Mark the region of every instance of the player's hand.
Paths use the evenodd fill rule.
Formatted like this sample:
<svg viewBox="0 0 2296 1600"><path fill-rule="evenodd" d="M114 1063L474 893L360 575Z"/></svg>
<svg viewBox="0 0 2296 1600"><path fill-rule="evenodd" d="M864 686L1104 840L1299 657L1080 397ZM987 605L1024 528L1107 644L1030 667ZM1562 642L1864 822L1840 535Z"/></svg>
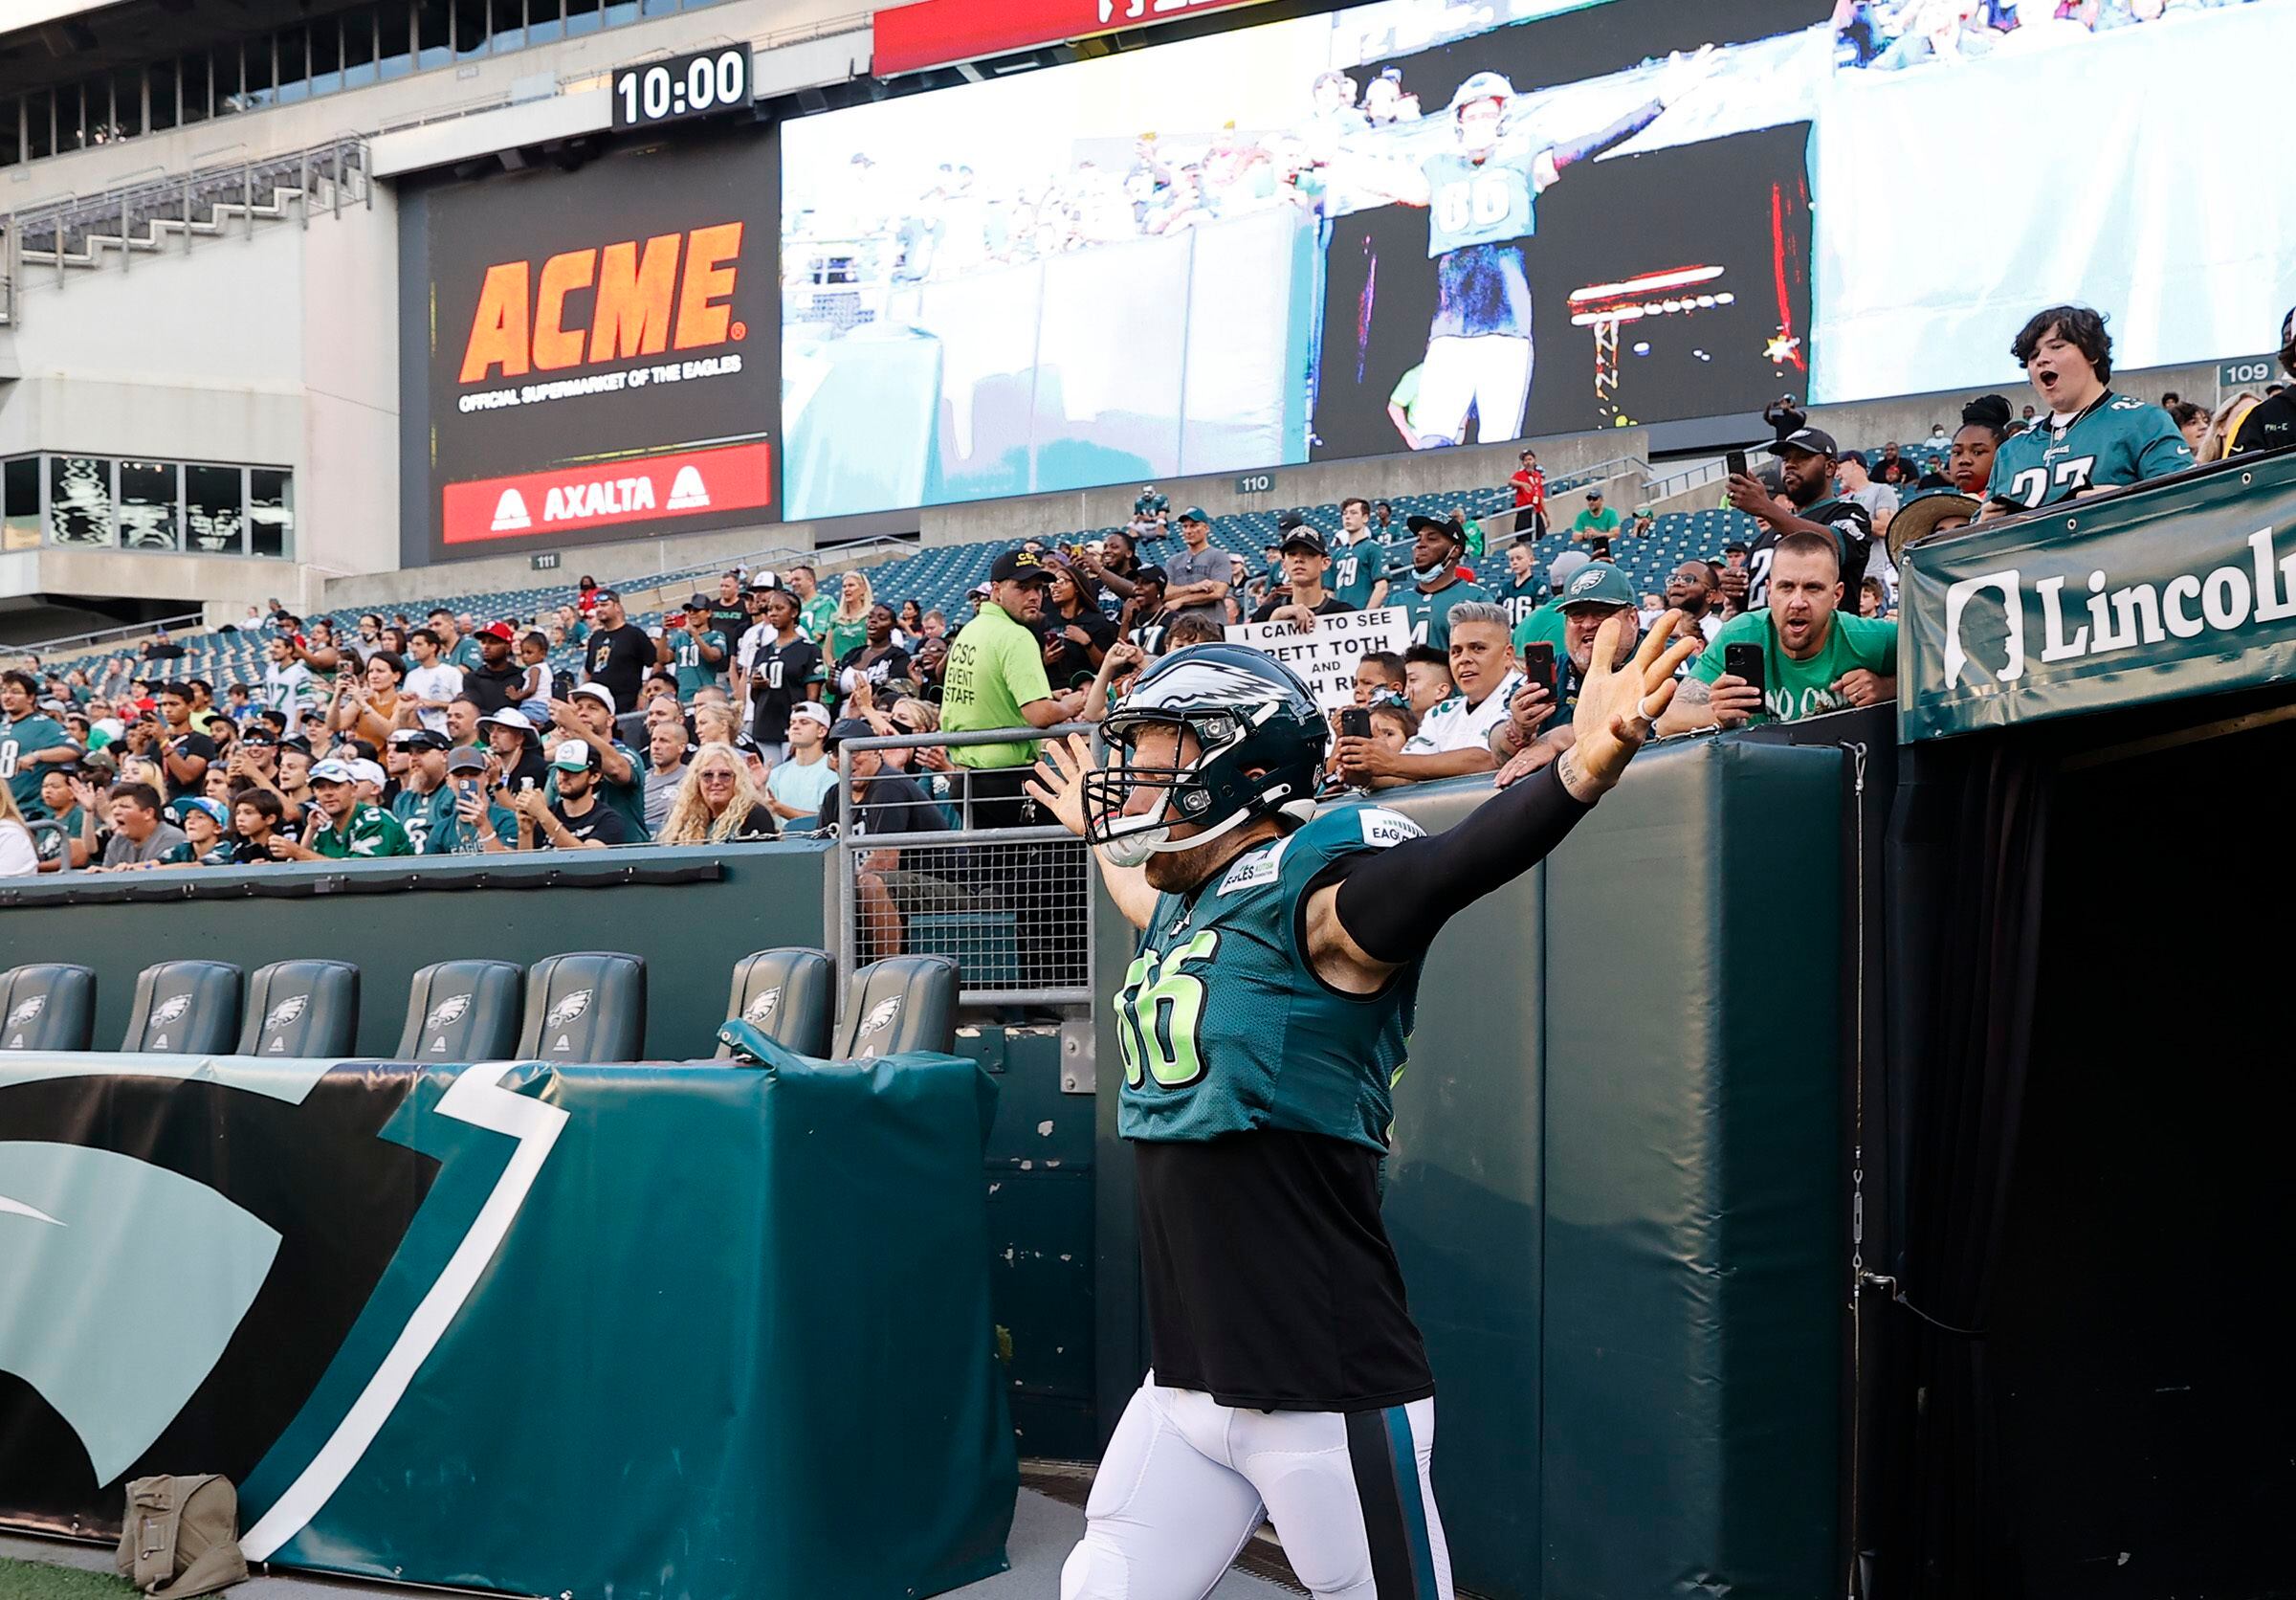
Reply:
<svg viewBox="0 0 2296 1600"><path fill-rule="evenodd" d="M1576 797L1585 801L1615 785L1632 757L1650 737L1653 722L1670 702L1676 689L1673 673L1693 648L1688 640L1668 643L1686 619L1680 611L1668 611L1654 624L1624 666L1613 667L1624 618L1616 614L1603 623L1582 679L1573 723Z"/></svg>
<svg viewBox="0 0 2296 1600"><path fill-rule="evenodd" d="M1853 706L1862 707L1873 705L1892 697L1892 686L1868 669L1855 669L1838 679L1831 687Z"/></svg>
<svg viewBox="0 0 2296 1600"><path fill-rule="evenodd" d="M1024 786L1027 793L1049 811L1066 829L1081 838L1086 833L1084 779L1095 765L1089 737L1073 733L1064 738L1046 740L1032 775Z"/></svg>
<svg viewBox="0 0 2296 1600"><path fill-rule="evenodd" d="M1763 709L1763 694L1744 678L1724 672L1709 685L1709 706L1714 721L1723 727L1738 727Z"/></svg>
<svg viewBox="0 0 2296 1600"><path fill-rule="evenodd" d="M1688 56L1678 51L1671 53L1657 76L1653 97L1665 107L1671 108L1711 77L1720 64L1714 44L1709 42Z"/></svg>

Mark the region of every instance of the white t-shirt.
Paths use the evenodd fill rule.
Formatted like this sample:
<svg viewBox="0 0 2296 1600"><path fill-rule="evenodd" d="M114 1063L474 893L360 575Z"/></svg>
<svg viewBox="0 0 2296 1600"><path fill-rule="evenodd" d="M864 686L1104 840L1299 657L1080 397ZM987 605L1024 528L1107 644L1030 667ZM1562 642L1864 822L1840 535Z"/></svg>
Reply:
<svg viewBox="0 0 2296 1600"><path fill-rule="evenodd" d="M1460 750L1487 748L1491 730L1506 717L1512 699L1527 682L1519 672L1511 672L1498 688L1471 708L1463 694L1439 702L1423 720L1418 733L1404 744L1404 754L1446 753Z"/></svg>
<svg viewBox="0 0 2296 1600"><path fill-rule="evenodd" d="M0 877L30 876L36 875L39 866L36 849L28 829L12 823L0 823Z"/></svg>
<svg viewBox="0 0 2296 1600"><path fill-rule="evenodd" d="M416 667L409 670L405 679L405 692L421 700L450 701L461 693L462 676L459 670L440 662L428 667ZM417 714L424 728L443 734L447 732L447 714L443 706L437 709L425 708Z"/></svg>

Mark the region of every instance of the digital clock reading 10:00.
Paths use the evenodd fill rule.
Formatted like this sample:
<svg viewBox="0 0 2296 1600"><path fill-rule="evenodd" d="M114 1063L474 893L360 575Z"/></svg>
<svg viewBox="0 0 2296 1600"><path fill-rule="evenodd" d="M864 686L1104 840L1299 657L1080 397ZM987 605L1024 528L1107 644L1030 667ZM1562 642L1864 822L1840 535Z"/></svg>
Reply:
<svg viewBox="0 0 2296 1600"><path fill-rule="evenodd" d="M612 77L613 124L617 128L655 123L748 106L752 97L750 78L751 53L747 47L737 47L616 69Z"/></svg>

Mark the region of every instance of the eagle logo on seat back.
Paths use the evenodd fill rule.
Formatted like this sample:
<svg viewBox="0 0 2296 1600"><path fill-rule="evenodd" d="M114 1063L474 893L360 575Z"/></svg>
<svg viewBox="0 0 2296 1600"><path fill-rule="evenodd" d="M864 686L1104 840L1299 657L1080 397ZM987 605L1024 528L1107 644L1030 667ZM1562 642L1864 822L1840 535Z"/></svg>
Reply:
<svg viewBox="0 0 2296 1600"><path fill-rule="evenodd" d="M166 998L154 1007L148 1017L148 1026L155 1028L163 1027L175 1021L185 1014L191 1002L191 997L188 992Z"/></svg>
<svg viewBox="0 0 2296 1600"><path fill-rule="evenodd" d="M856 1048L859 1056L874 1056L877 1050L869 1043L872 1036L890 1030L900 1009L902 996L896 995L883 1000L873 1007L865 1018L857 1033Z"/></svg>
<svg viewBox="0 0 2296 1600"><path fill-rule="evenodd" d="M27 997L11 1011L6 1020L6 1026L12 1028L21 1026L33 1020L44 1010L47 996L42 993Z"/></svg>
<svg viewBox="0 0 2296 1600"><path fill-rule="evenodd" d="M431 1031L451 1025L466 1013L472 1002L472 994L464 993L448 997L431 1010L425 1018L424 1031Z"/></svg>
<svg viewBox="0 0 2296 1600"><path fill-rule="evenodd" d="M762 1028L767 1025L777 1010L782 991L779 986L762 991L751 1001L742 1013L743 1020Z"/></svg>
<svg viewBox="0 0 2296 1600"><path fill-rule="evenodd" d="M265 1017L261 1032L267 1033L284 1027L298 1019L307 1009L309 998L308 993L290 997L273 1008Z"/></svg>
<svg viewBox="0 0 2296 1600"><path fill-rule="evenodd" d="M582 1016L588 1008L593 992L589 988L570 991L551 1006L544 1019L545 1030L563 1026Z"/></svg>

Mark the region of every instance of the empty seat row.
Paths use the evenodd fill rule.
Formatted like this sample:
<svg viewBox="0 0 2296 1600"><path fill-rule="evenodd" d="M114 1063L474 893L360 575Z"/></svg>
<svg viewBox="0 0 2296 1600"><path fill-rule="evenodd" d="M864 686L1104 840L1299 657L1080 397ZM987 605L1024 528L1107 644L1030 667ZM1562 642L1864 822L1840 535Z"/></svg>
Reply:
<svg viewBox="0 0 2296 1600"><path fill-rule="evenodd" d="M546 958L527 969L505 961L461 960L435 963L414 973L395 1059L450 1062L529 1059L581 1063L627 1062L641 1058L646 1022L645 967L640 957L613 952L578 952ZM339 960L298 959L271 964L246 978L230 963L190 959L154 964L138 976L121 1053L344 1058L356 1053L360 969ZM832 1032L836 997L832 964L825 951L801 948L762 951L737 965L728 1022L755 1028L791 1051L819 1057L851 1058L953 1046L957 979L955 964L936 956L898 957L863 967L854 974L844 1028ZM91 1048L97 978L87 967L41 963L0 972L0 1052L71 1052ZM718 1059L734 1057L732 1045L720 1045Z"/></svg>

